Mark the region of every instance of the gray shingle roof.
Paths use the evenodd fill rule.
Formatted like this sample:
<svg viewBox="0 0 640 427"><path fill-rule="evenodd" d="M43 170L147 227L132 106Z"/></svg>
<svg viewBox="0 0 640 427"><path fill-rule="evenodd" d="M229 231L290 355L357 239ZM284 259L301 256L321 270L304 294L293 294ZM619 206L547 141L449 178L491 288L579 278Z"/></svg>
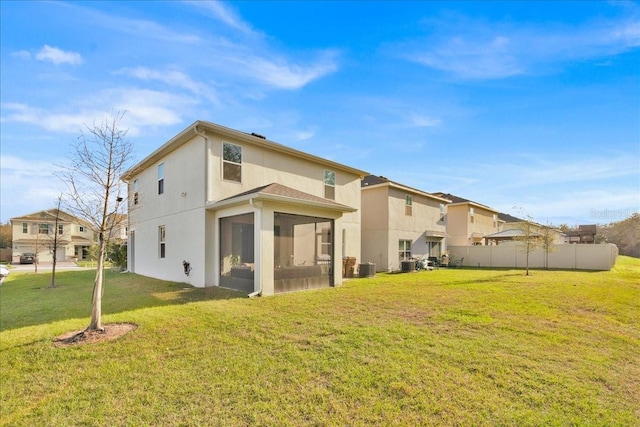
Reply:
<svg viewBox="0 0 640 427"><path fill-rule="evenodd" d="M306 193L278 183L272 183L252 189L218 201L217 203L229 202L235 200L242 200L248 196L255 195L256 197L273 198L277 198L281 200L288 199L299 202L305 202L345 211L352 211L356 209L339 203L334 201Z"/></svg>
<svg viewBox="0 0 640 427"><path fill-rule="evenodd" d="M524 230L520 229L509 229L499 232L488 235L485 235L484 238L509 238L524 237L526 234ZM542 236L541 234L534 232L530 232L529 235L532 236Z"/></svg>

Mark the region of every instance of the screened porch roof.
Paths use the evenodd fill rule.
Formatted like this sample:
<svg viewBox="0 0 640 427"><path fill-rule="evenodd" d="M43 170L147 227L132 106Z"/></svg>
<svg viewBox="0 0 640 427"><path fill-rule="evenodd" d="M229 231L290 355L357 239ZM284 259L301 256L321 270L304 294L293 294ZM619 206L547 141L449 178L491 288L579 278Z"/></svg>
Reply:
<svg viewBox="0 0 640 427"><path fill-rule="evenodd" d="M316 196L276 183L271 183L218 201L207 205L207 209L214 210L240 204L251 203L255 201L274 201L320 208L342 212L355 212L357 209L334 201Z"/></svg>

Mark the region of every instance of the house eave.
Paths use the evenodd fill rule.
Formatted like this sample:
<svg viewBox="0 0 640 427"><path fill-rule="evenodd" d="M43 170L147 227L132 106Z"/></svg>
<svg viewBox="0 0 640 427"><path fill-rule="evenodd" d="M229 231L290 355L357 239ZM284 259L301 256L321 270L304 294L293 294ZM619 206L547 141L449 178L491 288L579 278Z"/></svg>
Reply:
<svg viewBox="0 0 640 427"><path fill-rule="evenodd" d="M343 164L342 164L294 149L261 137L229 128L210 122L197 120L192 124L124 173L121 178L123 181L127 182L134 176L153 165L170 153L184 144L202 132L209 132L238 141L250 144L298 158L307 160L315 163L324 165L329 168L349 173L360 177L361 179L369 173Z"/></svg>
<svg viewBox="0 0 640 427"><path fill-rule="evenodd" d="M299 199L280 195L266 194L254 194L250 195L246 195L220 201L207 203L206 208L208 210L217 210L230 207L248 204L253 204L257 202L273 202L289 204L299 206L303 206L322 209L337 212L347 213L356 212L357 209L349 206L343 205L325 203Z"/></svg>
<svg viewBox="0 0 640 427"><path fill-rule="evenodd" d="M429 238L446 238L451 236L446 233L447 232L436 230L426 230L425 232L425 236Z"/></svg>

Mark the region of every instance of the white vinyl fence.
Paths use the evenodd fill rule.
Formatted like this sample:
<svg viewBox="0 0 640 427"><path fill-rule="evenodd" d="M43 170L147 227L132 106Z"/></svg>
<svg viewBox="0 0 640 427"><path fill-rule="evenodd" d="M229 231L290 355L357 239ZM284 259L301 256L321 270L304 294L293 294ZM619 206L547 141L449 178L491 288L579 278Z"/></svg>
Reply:
<svg viewBox="0 0 640 427"><path fill-rule="evenodd" d="M615 263L618 253L617 245L611 244L560 244L553 247L552 251L545 253L544 249L537 249L529 254L529 268L573 269L590 270L610 270ZM448 246L449 255L452 262L462 260L460 266L477 267L490 267L521 268L526 267L526 252L521 246L513 242L498 245L478 246Z"/></svg>

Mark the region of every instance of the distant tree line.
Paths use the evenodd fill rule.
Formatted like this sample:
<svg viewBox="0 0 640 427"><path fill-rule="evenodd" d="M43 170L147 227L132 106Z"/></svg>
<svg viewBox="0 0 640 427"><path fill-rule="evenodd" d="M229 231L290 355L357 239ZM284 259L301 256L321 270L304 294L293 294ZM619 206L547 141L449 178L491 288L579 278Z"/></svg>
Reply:
<svg viewBox="0 0 640 427"><path fill-rule="evenodd" d="M625 219L617 222L612 222L607 225L597 225L597 234L595 237L595 243L614 243L618 248L620 254L633 257L640 258L640 213L635 213ZM571 227L565 224L561 224L558 228L563 231L576 231L578 227Z"/></svg>

